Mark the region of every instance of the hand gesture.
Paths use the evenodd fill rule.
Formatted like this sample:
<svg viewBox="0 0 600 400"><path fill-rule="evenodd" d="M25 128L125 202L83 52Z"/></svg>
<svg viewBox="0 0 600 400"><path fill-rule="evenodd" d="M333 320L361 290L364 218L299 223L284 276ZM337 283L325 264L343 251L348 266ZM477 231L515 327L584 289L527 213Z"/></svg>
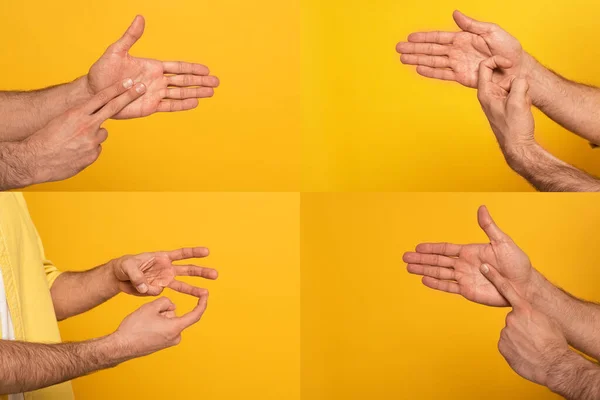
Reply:
<svg viewBox="0 0 600 400"><path fill-rule="evenodd" d="M498 54L511 62L511 67L506 70L496 70L491 80L507 90L512 76L524 76L530 67L530 60L528 56L523 50L518 40L495 24L476 21L455 10L453 17L456 23L462 30L461 32L421 32L409 34L408 41L398 43L396 49L401 55L402 64L417 65L417 73L423 76L431 78L454 81L471 88L478 88L478 70L481 62Z"/></svg>
<svg viewBox="0 0 600 400"><path fill-rule="evenodd" d="M176 279L179 276L195 276L213 280L218 278L218 272L214 269L192 265L174 265L173 262L192 258L203 258L208 256L209 250L203 247L196 247L192 248L183 248L175 250L144 253L136 255L128 255L112 261L113 270L121 291L129 294L141 296L156 296L162 293L163 289L167 287L178 292L198 297L205 295L208 291L203 288L196 287Z"/></svg>
<svg viewBox="0 0 600 400"><path fill-rule="evenodd" d="M478 223L491 241L487 244L474 244L462 245L446 243L424 243L417 245L416 252L408 252L404 254L403 259L407 264L407 269L409 273L423 276L422 283L430 288L450 293L459 294L471 301L490 306L510 306L507 301L480 271L481 264L494 265L512 282L521 294L525 295L533 283L534 271L526 254L514 243L510 237L501 231L492 219L486 207L482 206L478 211Z"/></svg>
<svg viewBox="0 0 600 400"><path fill-rule="evenodd" d="M72 177L91 164L98 158L102 149L101 145L108 137L107 131L100 127L102 123L118 113L141 96L146 91L146 86L142 83L134 84L133 79L128 78L114 83L97 94L84 104L71 109L52 120L43 128L25 140L23 144L26 149L25 153L30 159L23 163L31 168L32 183L37 183L61 180Z"/></svg>
<svg viewBox="0 0 600 400"><path fill-rule="evenodd" d="M559 326L547 316L532 308L531 304L523 297L519 295L509 280L504 277L492 266L483 263L481 267L481 272L506 300L513 309L506 317L506 325L501 332L498 348L500 352L514 371L524 378L547 387L552 368L570 352L567 342Z"/></svg>
<svg viewBox="0 0 600 400"><path fill-rule="evenodd" d="M151 59L134 57L129 54L130 49L143 34L145 22L143 16L137 16L131 25L122 37L110 46L96 63L92 65L87 76L90 93L96 93L102 90L115 81L131 76L135 82L144 81L148 87L145 95L125 108L113 117L119 119L127 119L147 116L156 112L186 111L197 107L199 98L211 97L219 83L218 78L209 75L209 70L205 65L174 61L162 61Z"/></svg>

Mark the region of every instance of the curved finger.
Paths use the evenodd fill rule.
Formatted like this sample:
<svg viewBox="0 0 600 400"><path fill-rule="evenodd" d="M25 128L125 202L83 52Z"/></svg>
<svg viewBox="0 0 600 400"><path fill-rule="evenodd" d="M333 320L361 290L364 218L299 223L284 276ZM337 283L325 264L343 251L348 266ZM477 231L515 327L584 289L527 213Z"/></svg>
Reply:
<svg viewBox="0 0 600 400"><path fill-rule="evenodd" d="M437 79L441 80L456 81L456 76L454 72L448 69L441 69L424 66L418 66L416 70L418 74L425 77Z"/></svg>
<svg viewBox="0 0 600 400"><path fill-rule="evenodd" d="M439 56L435 56L407 54L402 54L400 59L403 64L410 65L418 65L427 66L435 68L450 68L450 61L448 57Z"/></svg>
<svg viewBox="0 0 600 400"><path fill-rule="evenodd" d="M181 248L173 250L167 252L168 257L173 261L181 260L185 259L194 258L203 258L209 256L209 249L205 247L187 247L185 248Z"/></svg>
<svg viewBox="0 0 600 400"><path fill-rule="evenodd" d="M171 289L178 292L196 297L200 297L208 293L208 289L196 287L181 281L174 280L167 286Z"/></svg>
<svg viewBox="0 0 600 400"><path fill-rule="evenodd" d="M434 31L429 32L419 32L411 33L408 37L408 42L419 43L427 43L448 44L452 44L456 36L456 33L452 32Z"/></svg>
<svg viewBox="0 0 600 400"><path fill-rule="evenodd" d="M214 96L214 89L210 87L200 87L196 88L190 87L179 87L177 88L167 88L165 97L169 99L183 99L206 98Z"/></svg>
<svg viewBox="0 0 600 400"><path fill-rule="evenodd" d="M508 96L507 103L518 108L525 107L530 107L531 102L528 96L529 84L525 78L517 78L513 80Z"/></svg>
<svg viewBox="0 0 600 400"><path fill-rule="evenodd" d="M176 319L180 322L182 330L198 322L201 318L207 306L208 294L205 294L200 297L196 306L193 310L186 314Z"/></svg>
<svg viewBox="0 0 600 400"><path fill-rule="evenodd" d="M214 76L188 75L170 75L165 78L167 78L167 82L169 86L197 86L212 87L214 88L219 86L220 82L218 78Z"/></svg>
<svg viewBox="0 0 600 400"><path fill-rule="evenodd" d="M149 288L147 281L142 271L140 266L131 263L126 265L123 265L122 269L123 273L127 276L129 280L139 293L144 294L148 292Z"/></svg>
<svg viewBox="0 0 600 400"><path fill-rule="evenodd" d="M432 289L455 294L460 294L460 288L458 283L452 281L436 279L431 277L426 276L422 278L422 283L426 286Z"/></svg>
<svg viewBox="0 0 600 400"><path fill-rule="evenodd" d="M129 27L120 39L112 45L113 50L118 51L128 51L141 37L144 31L145 23L143 16L137 15Z"/></svg>
<svg viewBox="0 0 600 400"><path fill-rule="evenodd" d="M132 87L134 83L131 78L127 78L119 82L115 82L115 83L99 92L86 102L83 106L83 110L89 114L93 114L110 101L128 90Z"/></svg>
<svg viewBox="0 0 600 400"><path fill-rule="evenodd" d="M437 254L452 257L458 257L462 248L462 245L447 243L443 242L441 243L422 243L417 245L415 249L417 253L430 254Z"/></svg>
<svg viewBox="0 0 600 400"><path fill-rule="evenodd" d="M438 279L445 280L455 280L455 273L453 269L442 267L429 265L419 264L407 264L407 271L411 274L426 276Z"/></svg>
<svg viewBox="0 0 600 400"><path fill-rule="evenodd" d="M162 100L159 104L157 108L157 112L174 112L185 111L193 109L197 107L199 103L197 98L191 98L193 99L177 100Z"/></svg>
<svg viewBox="0 0 600 400"><path fill-rule="evenodd" d="M396 47L397 52L403 54L413 54L434 55L439 56L448 55L450 50L449 46L429 43L421 43L399 42Z"/></svg>
<svg viewBox="0 0 600 400"><path fill-rule="evenodd" d="M403 256L403 261L407 263L418 264L422 264L433 265L443 267L454 267L456 259L436 254L427 254L412 252L406 252Z"/></svg>
<svg viewBox="0 0 600 400"><path fill-rule="evenodd" d="M146 86L142 83L136 83L132 89L127 91L119 96L113 99L95 113L94 117L98 123L100 123L112 117L117 114L128 105L138 98L144 94L146 90Z"/></svg>
<svg viewBox="0 0 600 400"><path fill-rule="evenodd" d="M156 299L149 303L145 304L145 306L150 307L154 309L159 313L170 311L174 311L176 308L175 304L168 298L166 297L161 297L157 299Z"/></svg>
<svg viewBox="0 0 600 400"><path fill-rule="evenodd" d="M487 264L482 264L480 270L485 277L495 286L498 291L513 308L527 307L527 301L519 295L512 284L493 267Z"/></svg>
<svg viewBox="0 0 600 400"><path fill-rule="evenodd" d="M175 265L174 268L176 276L193 276L202 277L208 279L214 280L218 278L218 271L214 269L210 268L193 265Z"/></svg>
<svg viewBox="0 0 600 400"><path fill-rule="evenodd" d="M509 68L513 65L511 61L501 56L494 56L482 61L479 65L479 74L478 79L479 91L484 90L487 85L492 82L493 73L495 69L502 68Z"/></svg>
<svg viewBox="0 0 600 400"><path fill-rule="evenodd" d="M209 69L205 65L199 64L180 61L164 61L162 63L164 72L170 74L184 74L203 75L207 75L210 73Z"/></svg>

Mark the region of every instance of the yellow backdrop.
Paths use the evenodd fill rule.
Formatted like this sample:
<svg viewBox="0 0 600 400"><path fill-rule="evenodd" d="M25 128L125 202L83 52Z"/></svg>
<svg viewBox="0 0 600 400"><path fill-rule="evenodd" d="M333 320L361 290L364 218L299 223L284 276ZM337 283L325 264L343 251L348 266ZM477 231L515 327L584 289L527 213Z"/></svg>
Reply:
<svg viewBox="0 0 600 400"><path fill-rule="evenodd" d="M0 51L0 90L40 88L72 80L85 73L106 47L121 36L137 13L146 17L146 30L143 37L133 48L132 55L167 60L182 60L204 63L222 80L212 99L203 99L196 110L173 114L165 113L130 121L108 121L105 125L110 134L99 160L81 174L65 182L37 186L34 190L103 190L236 191L298 191L300 182L300 161L299 2L293 1L259 0L180 1L116 0L91 1L61 0L50 2L37 0L32 2L3 1L0 7L3 18L0 34L4 39Z"/></svg>
<svg viewBox="0 0 600 400"><path fill-rule="evenodd" d="M45 245L47 256L63 270L85 270L125 254L176 248L183 246L203 245L211 248L211 255L199 264L217 268L220 274L219 280L203 282L210 291L209 307L200 323L185 331L179 346L74 381L75 395L81 399L242 399L299 399L300 354L299 323L299 194L174 194L28 193L26 197L34 221ZM90 312L59 323L63 340L82 340L111 333L123 318L149 299L121 295ZM194 308L194 298L167 290L165 294L177 304L180 312ZM199 282L189 277L188 282Z"/></svg>
<svg viewBox="0 0 600 400"><path fill-rule="evenodd" d="M496 349L497 343L508 309L496 309L474 304L458 296L434 291L423 286L419 278L406 272L401 255L423 241L449 241L457 243L484 243L488 240L476 223L477 206L486 204L499 225L528 253L535 267L555 283L578 296L595 301L600 301L597 284L600 280L600 256L597 250L600 222L599 195L475 194L304 194L301 201L302 313L302 398L308 400L397 399L549 399L556 398L546 389L523 380L511 370Z"/></svg>
<svg viewBox="0 0 600 400"><path fill-rule="evenodd" d="M524 47L545 63L565 76L588 83L600 84L596 67L600 59L600 50L597 45L597 17L600 12L600 3L588 0L559 0L550 2L513 0L486 3L478 0L440 0L418 1L378 0L302 0L302 20L303 126L302 130L303 156L302 186L304 191L513 191L530 190L528 185L506 166L474 91L452 83L428 80L417 75L413 67L402 65L395 50L396 42L406 39L409 33L421 30L456 30L451 13L456 8L477 18L496 22L520 39ZM544 146L557 156L586 169L600 175L599 150L591 150L588 144L536 113L537 137Z"/></svg>

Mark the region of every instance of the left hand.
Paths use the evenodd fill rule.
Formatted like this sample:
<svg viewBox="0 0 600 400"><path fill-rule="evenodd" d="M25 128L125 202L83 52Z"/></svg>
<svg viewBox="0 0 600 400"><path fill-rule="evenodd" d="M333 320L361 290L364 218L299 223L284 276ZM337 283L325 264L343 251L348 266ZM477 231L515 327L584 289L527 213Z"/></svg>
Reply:
<svg viewBox="0 0 600 400"><path fill-rule="evenodd" d="M500 56L494 56L480 63L479 75L478 98L501 148L507 159L513 155L514 151L520 147L530 145L535 143L534 135L535 125L531 107L532 103L528 93L529 86L525 78L517 78L511 81L508 91L504 89L498 84L493 82L492 78L494 70L509 68L512 64L509 60Z"/></svg>
<svg viewBox="0 0 600 400"><path fill-rule="evenodd" d="M217 279L218 275L217 271L213 269L194 265L173 265L174 261L196 258L203 258L208 256L209 252L207 248L200 247L184 248L175 250L144 253L136 255L128 255L112 261L113 272L118 282L120 291L130 294L140 296L157 296L167 287L178 292L198 297L208 294L207 289L197 287L175 279L178 276L195 276L213 280Z"/></svg>
<svg viewBox="0 0 600 400"><path fill-rule="evenodd" d="M482 274L490 281L513 308L506 318L506 326L501 332L498 348L500 352L514 371L524 378L541 385L548 386L552 368L564 357L571 352L567 342L559 326L554 321L544 314L534 309L526 299L517 293L513 285L492 266L484 264L480 267Z"/></svg>
<svg viewBox="0 0 600 400"><path fill-rule="evenodd" d="M114 83L129 77L133 79L134 83L143 82L147 85L146 94L130 104L112 118L119 119L126 119L144 117L157 112L184 111L197 107L199 99L213 96L214 89L220 84L218 78L209 75L209 70L205 65L174 61L161 61L153 59L132 57L128 51L143 34L145 22L143 16L136 16L132 24L121 38L110 46L96 63L92 65L87 76L89 92L93 95Z"/></svg>

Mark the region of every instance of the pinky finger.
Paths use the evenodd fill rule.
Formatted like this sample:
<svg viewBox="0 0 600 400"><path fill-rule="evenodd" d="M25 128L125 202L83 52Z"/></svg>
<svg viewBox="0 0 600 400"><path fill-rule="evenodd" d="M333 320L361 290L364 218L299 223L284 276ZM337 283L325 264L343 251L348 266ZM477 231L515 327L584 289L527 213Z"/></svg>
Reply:
<svg viewBox="0 0 600 400"><path fill-rule="evenodd" d="M422 279L422 283L429 288L449 293L458 294L460 293L460 288L458 283L452 281L444 280L437 279L432 277L424 276Z"/></svg>
<svg viewBox="0 0 600 400"><path fill-rule="evenodd" d="M179 100L162 100L159 104L157 110L159 112L170 112L185 111L193 109L198 106L198 99L194 98L189 99Z"/></svg>
<svg viewBox="0 0 600 400"><path fill-rule="evenodd" d="M454 81L456 80L456 76L454 72L448 69L435 68L424 66L418 66L417 69L418 74L425 77L443 80Z"/></svg>

